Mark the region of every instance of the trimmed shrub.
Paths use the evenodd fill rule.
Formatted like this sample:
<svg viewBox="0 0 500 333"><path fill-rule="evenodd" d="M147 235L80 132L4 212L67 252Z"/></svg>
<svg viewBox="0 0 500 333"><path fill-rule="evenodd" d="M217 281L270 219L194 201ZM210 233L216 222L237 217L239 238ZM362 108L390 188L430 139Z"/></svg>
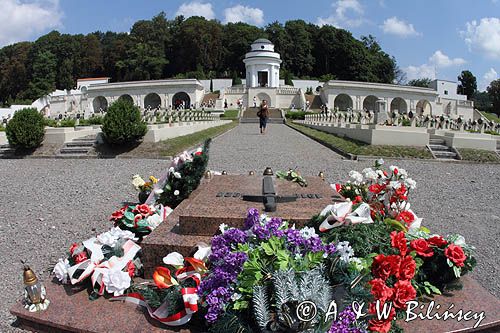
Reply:
<svg viewBox="0 0 500 333"><path fill-rule="evenodd" d="M27 149L33 149L39 147L44 139L45 129L43 116L34 108L26 108L16 112L13 117L6 126L6 135L10 145L16 148Z"/></svg>
<svg viewBox="0 0 500 333"><path fill-rule="evenodd" d="M58 126L61 127L75 127L76 123L76 120L74 119L65 119L61 120Z"/></svg>
<svg viewBox="0 0 500 333"><path fill-rule="evenodd" d="M108 143L117 145L133 143L143 138L147 131L146 123L142 121L139 108L128 101L119 99L109 107L103 119L102 131L105 139Z"/></svg>
<svg viewBox="0 0 500 333"><path fill-rule="evenodd" d="M54 119L52 119L44 118L44 125L50 127L57 127L58 125L57 126L57 121Z"/></svg>
<svg viewBox="0 0 500 333"><path fill-rule="evenodd" d="M304 120L307 113L302 111L288 111L285 116L287 119L294 120Z"/></svg>

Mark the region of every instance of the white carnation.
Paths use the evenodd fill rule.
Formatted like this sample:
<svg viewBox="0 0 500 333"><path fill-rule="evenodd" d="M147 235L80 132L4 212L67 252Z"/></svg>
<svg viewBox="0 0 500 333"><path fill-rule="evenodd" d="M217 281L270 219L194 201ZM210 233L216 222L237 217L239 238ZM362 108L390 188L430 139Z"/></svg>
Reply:
<svg viewBox="0 0 500 333"><path fill-rule="evenodd" d="M134 175L132 181L132 183L136 189L136 190L140 190L138 189L145 184L145 182L142 178L142 177L138 175Z"/></svg>
<svg viewBox="0 0 500 333"><path fill-rule="evenodd" d="M59 259L58 263L54 266L53 272L58 280L64 284L66 284L69 282L69 278L68 269L70 268L69 261L66 259Z"/></svg>
<svg viewBox="0 0 500 333"><path fill-rule="evenodd" d="M300 235L305 239L309 239L313 237L317 237L318 236L316 233L314 228L310 227L305 227L300 230Z"/></svg>
<svg viewBox="0 0 500 333"><path fill-rule="evenodd" d="M373 180L373 181L378 179L378 175L376 171L375 171L371 168L365 168L362 172L365 178L369 180Z"/></svg>
<svg viewBox="0 0 500 333"><path fill-rule="evenodd" d="M416 181L411 178L407 178L406 180L405 178L405 185L410 189L415 189L416 187Z"/></svg>
<svg viewBox="0 0 500 333"><path fill-rule="evenodd" d="M353 182L354 184L358 185L362 183L363 182L363 178L362 174L356 171L353 170L349 172L349 176Z"/></svg>
<svg viewBox="0 0 500 333"><path fill-rule="evenodd" d="M104 284L108 293L112 293L115 296L119 296L123 295L124 291L129 288L131 283L131 279L128 273L120 270L107 270L103 272L102 281Z"/></svg>

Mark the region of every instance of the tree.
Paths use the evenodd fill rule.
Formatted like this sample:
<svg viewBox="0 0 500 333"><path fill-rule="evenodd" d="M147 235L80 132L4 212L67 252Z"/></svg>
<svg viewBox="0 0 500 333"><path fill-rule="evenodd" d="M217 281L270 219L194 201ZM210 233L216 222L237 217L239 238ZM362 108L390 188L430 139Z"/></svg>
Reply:
<svg viewBox="0 0 500 333"><path fill-rule="evenodd" d="M27 97L33 100L35 100L52 92L56 89L57 61L56 56L50 51L39 51L33 60L32 71L32 78L26 93Z"/></svg>
<svg viewBox="0 0 500 333"><path fill-rule="evenodd" d="M467 99L470 100L472 99L477 90L477 81L475 76L468 70L463 70L465 71L462 71L460 76L458 76L458 79L460 83L457 88L457 93L464 95L467 95Z"/></svg>
<svg viewBox="0 0 500 333"><path fill-rule="evenodd" d="M287 46L285 53L287 54L287 61L286 68L291 71L299 77L311 75L315 60L312 54L312 41L306 22L302 20L287 21L285 25L285 30L289 38L290 42Z"/></svg>
<svg viewBox="0 0 500 333"><path fill-rule="evenodd" d="M488 87L487 88L487 92L491 101L493 105L493 112L497 114L498 115L500 115L500 79L499 79L492 81Z"/></svg>
<svg viewBox="0 0 500 333"><path fill-rule="evenodd" d="M6 130L6 135L10 145L17 148L26 149L33 149L39 147L43 140L45 132L44 127L44 120L42 115L34 108L26 108L16 112L11 120L7 123Z"/></svg>
<svg viewBox="0 0 500 333"><path fill-rule="evenodd" d="M481 92L477 91L474 96L473 99L475 108L482 111L491 112L492 110L492 102L491 102L489 94L485 91Z"/></svg>
<svg viewBox="0 0 500 333"><path fill-rule="evenodd" d="M125 145L136 142L138 140L142 139L147 132L147 125L141 118L141 114L138 107L124 99L119 99L109 107L103 119L102 131L105 139L108 143L116 145Z"/></svg>
<svg viewBox="0 0 500 333"><path fill-rule="evenodd" d="M430 84L432 80L429 78L422 78L418 79L413 79L408 82L408 85L411 86L429 88L430 86Z"/></svg>

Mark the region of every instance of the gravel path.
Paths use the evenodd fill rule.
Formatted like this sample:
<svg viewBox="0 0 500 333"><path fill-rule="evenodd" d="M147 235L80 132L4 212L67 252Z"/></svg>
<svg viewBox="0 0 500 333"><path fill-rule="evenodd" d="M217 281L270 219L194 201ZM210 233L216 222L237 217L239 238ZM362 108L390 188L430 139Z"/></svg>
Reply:
<svg viewBox="0 0 500 333"><path fill-rule="evenodd" d="M20 259L27 260L42 278L47 279L49 271L58 258L63 256L72 242L84 240L91 236L109 229L110 225L106 218L125 200L136 201L136 194L129 182L131 175L138 173L144 176L158 175L168 166L168 162L156 160L0 160L0 270L2 279L0 294L5 298L0 309L0 332L18 331L9 326L13 319L7 310L22 295L22 272ZM436 232L443 233L460 232L469 242L477 247L478 266L473 275L485 287L496 296L500 297L499 243L500 225L500 167L496 165L441 163L417 161L386 161L387 165L396 164L406 169L417 182L418 188L411 195L412 208L424 219L424 224ZM210 168L216 170L226 170L230 173L245 174L252 169L261 172L267 165L276 170L298 167L304 175L316 175L320 170L324 170L329 182L346 181L347 173L352 169L361 170L365 167L370 166L371 162L344 161L335 153L283 125L271 125L267 135L260 137L256 124L239 126L230 132L215 139L211 148Z"/></svg>

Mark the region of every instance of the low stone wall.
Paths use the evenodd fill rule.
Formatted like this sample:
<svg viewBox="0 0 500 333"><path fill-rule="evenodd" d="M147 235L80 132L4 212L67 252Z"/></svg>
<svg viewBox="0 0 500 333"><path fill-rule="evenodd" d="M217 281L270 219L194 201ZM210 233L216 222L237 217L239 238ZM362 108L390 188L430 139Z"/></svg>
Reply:
<svg viewBox="0 0 500 333"><path fill-rule="evenodd" d="M426 146L429 142L429 135L426 128L406 127L395 127L376 125L360 125L348 124L343 127L332 126L328 123L322 124L303 121L296 121L296 122L311 128L337 135L337 136L346 137L373 145L385 145L408 146Z"/></svg>
<svg viewBox="0 0 500 333"><path fill-rule="evenodd" d="M101 131L100 126L96 125L97 126L66 127L56 128L50 127L46 127L45 132L45 137L44 142L52 144L62 144L66 142L72 141L74 139L80 138L91 135L96 135Z"/></svg>
<svg viewBox="0 0 500 333"><path fill-rule="evenodd" d="M144 138L144 142L156 142L190 134L214 127L219 126L230 123L232 122L229 120L217 120L215 121L209 121L191 122L168 124L148 125L148 132Z"/></svg>
<svg viewBox="0 0 500 333"><path fill-rule="evenodd" d="M473 133L465 132L454 132L442 130L431 131L435 136L444 140L447 146L451 147L460 148L464 148L479 149L491 151L496 151L497 147L497 140L500 140L500 137L488 134Z"/></svg>
<svg viewBox="0 0 500 333"><path fill-rule="evenodd" d="M6 133L4 132L0 132L0 145L4 145L8 144L8 139L7 141Z"/></svg>

